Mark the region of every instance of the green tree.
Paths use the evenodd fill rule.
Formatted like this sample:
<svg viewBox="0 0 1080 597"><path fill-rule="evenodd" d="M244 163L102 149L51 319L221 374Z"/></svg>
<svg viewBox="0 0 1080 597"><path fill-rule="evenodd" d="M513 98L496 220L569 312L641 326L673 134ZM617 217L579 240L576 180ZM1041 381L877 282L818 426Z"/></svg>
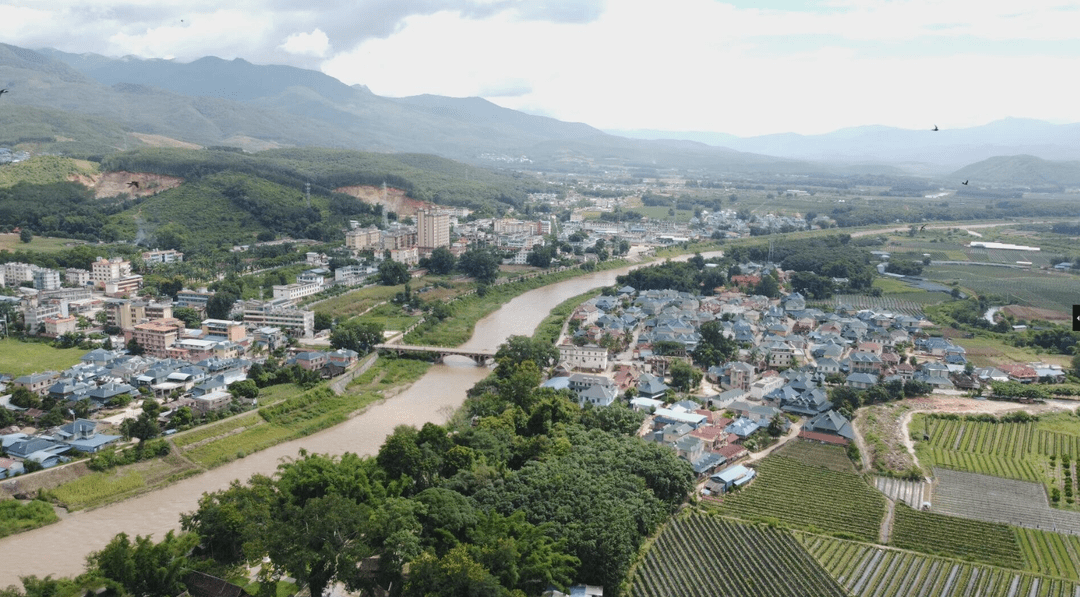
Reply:
<svg viewBox="0 0 1080 597"><path fill-rule="evenodd" d="M778 298L780 294L777 280L770 275L764 275L754 289L754 294L765 296L769 298Z"/></svg>
<svg viewBox="0 0 1080 597"><path fill-rule="evenodd" d="M355 588L360 580L357 562L375 553L363 540L365 528L371 513L371 508L337 494L329 494L308 500L301 505L282 504L276 516L277 524L269 525L265 532L266 549L271 561L300 582L308 585L312 597L321 597L334 581L344 582L348 588Z"/></svg>
<svg viewBox="0 0 1080 597"><path fill-rule="evenodd" d="M133 544L125 533L120 533L101 551L91 554L88 559L104 577L120 584L131 595L138 597L162 597L180 594L184 589L180 579L186 570L186 554L192 546L194 537L177 537L170 531L160 543L154 544L150 536L137 536Z"/></svg>
<svg viewBox="0 0 1080 597"><path fill-rule="evenodd" d="M201 323L202 318L196 309L189 307L178 307L173 310L173 316L178 319L182 320L187 328L199 328Z"/></svg>
<svg viewBox="0 0 1080 597"><path fill-rule="evenodd" d="M696 368L682 360L675 360L672 364L670 371L672 382L672 386L683 392L688 392L696 388L699 384L703 376L702 372Z"/></svg>
<svg viewBox="0 0 1080 597"><path fill-rule="evenodd" d="M333 316L327 312L321 311L316 311L314 315L314 327L315 331L319 331L331 329L333 322Z"/></svg>
<svg viewBox="0 0 1080 597"><path fill-rule="evenodd" d="M439 275L445 275L451 273L456 263L456 258L450 250L446 247L438 247L433 250L431 255L426 262L426 266L431 273Z"/></svg>
<svg viewBox="0 0 1080 597"><path fill-rule="evenodd" d="M248 379L234 382L228 386L229 392L236 398L254 399L258 397L259 393L259 389L254 380Z"/></svg>
<svg viewBox="0 0 1080 597"><path fill-rule="evenodd" d="M25 227L20 230L19 235L20 241L23 243L29 243L33 240L33 235L30 229Z"/></svg>
<svg viewBox="0 0 1080 597"><path fill-rule="evenodd" d="M332 330L330 337L331 346L336 349L348 349L353 350L360 354L366 354L371 351L373 346L383 341L383 326L380 322L354 320L349 322L339 325Z"/></svg>
<svg viewBox="0 0 1080 597"><path fill-rule="evenodd" d="M378 272L378 276L381 284L387 286L393 286L406 283L410 278L408 268L404 263L389 260L385 260L379 265Z"/></svg>
<svg viewBox="0 0 1080 597"><path fill-rule="evenodd" d="M207 302L206 311L207 317L214 319L228 319L234 304L239 298L240 294L227 291L217 291Z"/></svg>
<svg viewBox="0 0 1080 597"><path fill-rule="evenodd" d="M497 279L499 262L498 258L490 249L478 248L464 252L458 262L458 269L467 275L472 277L482 284L491 284Z"/></svg>
<svg viewBox="0 0 1080 597"><path fill-rule="evenodd" d="M131 338L127 343L125 347L129 355L135 356L139 356L145 353L144 349L135 338Z"/></svg>
<svg viewBox="0 0 1080 597"><path fill-rule="evenodd" d="M495 359L497 364L496 373L501 377L509 376L515 370L516 366L527 361L532 361L540 370L545 370L554 365L559 357L559 352L552 344L533 339L527 336L513 335L497 348Z"/></svg>

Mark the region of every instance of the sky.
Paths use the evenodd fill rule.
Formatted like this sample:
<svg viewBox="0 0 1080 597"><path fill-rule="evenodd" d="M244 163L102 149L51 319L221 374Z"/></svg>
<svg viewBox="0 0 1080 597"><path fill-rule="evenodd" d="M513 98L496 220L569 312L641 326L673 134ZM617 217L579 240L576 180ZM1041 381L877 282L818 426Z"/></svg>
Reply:
<svg viewBox="0 0 1080 597"><path fill-rule="evenodd" d="M786 132L818 134L852 126L883 125L910 129L967 128L1007 117L1035 118L1057 123L1080 122L1080 105L1074 92L1080 59L1080 1L1017 0L662 0L232 0L0 0L0 42L34 49L48 47L70 52L190 61L207 55L316 69L350 84L362 84L378 95L397 97L422 94L485 98L504 107L611 130L707 131L746 136Z"/></svg>

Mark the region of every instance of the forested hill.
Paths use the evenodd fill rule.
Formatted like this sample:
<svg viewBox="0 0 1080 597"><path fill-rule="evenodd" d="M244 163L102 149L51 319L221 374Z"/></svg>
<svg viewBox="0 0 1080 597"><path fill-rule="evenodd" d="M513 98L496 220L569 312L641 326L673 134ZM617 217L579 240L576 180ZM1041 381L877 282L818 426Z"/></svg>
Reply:
<svg viewBox="0 0 1080 597"><path fill-rule="evenodd" d="M204 149L155 148L119 153L103 159L99 165L46 155L0 168L13 172L7 187L0 184L0 225L25 227L40 235L109 241L126 240L190 252L253 242L259 237L283 236L329 241L339 239L351 218L369 224L380 220L380 210L333 189L353 185L383 185L400 189L412 198L444 205L463 206L483 214L497 214L523 202L529 192L546 190L546 185L536 179L503 174L428 155L368 153L327 149L281 149L249 154L230 149ZM81 183L64 180L72 173L81 173L83 182L94 179L94 170L119 173L121 179L144 180L143 188L110 197L97 197ZM183 179L180 185L166 190L147 182L147 173ZM305 194L305 185L311 183L310 204Z"/></svg>

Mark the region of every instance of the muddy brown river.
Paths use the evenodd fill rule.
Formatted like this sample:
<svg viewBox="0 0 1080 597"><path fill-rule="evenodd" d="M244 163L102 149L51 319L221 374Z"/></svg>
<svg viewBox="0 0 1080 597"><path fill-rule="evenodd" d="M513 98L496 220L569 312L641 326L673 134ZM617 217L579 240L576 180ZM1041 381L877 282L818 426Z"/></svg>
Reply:
<svg viewBox="0 0 1080 597"><path fill-rule="evenodd" d="M295 457L301 448L311 452L337 455L348 452L372 456L397 425L406 424L419 427L428 422L444 423L447 413L462 405L467 390L490 372L465 358L450 357L445 364L432 366L423 377L397 396L370 407L364 413L330 429L259 452L161 489L102 508L76 512L52 525L0 539L0 587L20 584L19 577L27 575L63 577L77 575L84 570L87 555L102 548L117 534L162 536L170 530L178 530L180 513L195 511L201 494L224 489L235 479L245 480L255 473L272 474L282 459ZM583 276L530 291L512 300L477 324L473 336L463 348L495 348L512 335L530 335L553 307L566 300L594 288L614 284L616 276L628 272L630 267ZM721 253L705 253L709 257Z"/></svg>

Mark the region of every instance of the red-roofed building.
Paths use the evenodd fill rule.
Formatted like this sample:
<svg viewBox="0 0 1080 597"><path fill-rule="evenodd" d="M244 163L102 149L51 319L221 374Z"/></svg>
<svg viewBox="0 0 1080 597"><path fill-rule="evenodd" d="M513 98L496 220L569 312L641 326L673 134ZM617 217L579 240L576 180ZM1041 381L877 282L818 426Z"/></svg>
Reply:
<svg viewBox="0 0 1080 597"><path fill-rule="evenodd" d="M809 431L804 429L799 432L798 437L808 440L842 446L847 446L850 442L845 438L838 435Z"/></svg>
<svg viewBox="0 0 1080 597"><path fill-rule="evenodd" d="M736 444L728 444L714 451L727 459L725 460L729 464L749 455L747 449L740 445Z"/></svg>
<svg viewBox="0 0 1080 597"><path fill-rule="evenodd" d="M726 445L726 438L728 434L724 432L723 428L717 427L701 427L690 432L690 435L704 441L706 449L715 451L717 449Z"/></svg>
<svg viewBox="0 0 1080 597"><path fill-rule="evenodd" d="M1034 368L1027 365L1021 365L1001 365L999 368L1008 375L1010 380L1022 383L1033 383L1038 381L1038 375Z"/></svg>

